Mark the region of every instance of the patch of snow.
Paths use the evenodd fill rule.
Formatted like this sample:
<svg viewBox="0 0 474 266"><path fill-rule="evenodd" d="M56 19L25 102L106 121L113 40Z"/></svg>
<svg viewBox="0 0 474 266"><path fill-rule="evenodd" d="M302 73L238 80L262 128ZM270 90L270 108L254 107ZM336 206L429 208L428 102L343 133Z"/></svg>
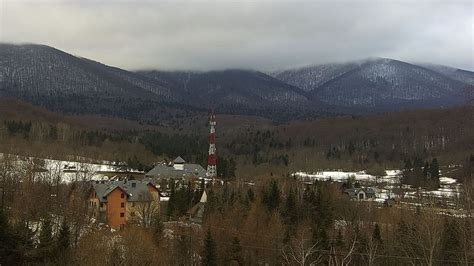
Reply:
<svg viewBox="0 0 474 266"><path fill-rule="evenodd" d="M385 203L385 198L377 198L374 200L378 203L383 203L381 204Z"/></svg>
<svg viewBox="0 0 474 266"><path fill-rule="evenodd" d="M366 173L366 171L352 172L347 172L338 170L340 171L322 171L310 173L300 171L293 174L295 176L300 178L304 180L308 180L329 181L329 180L343 182L350 178L354 178L354 180L359 181L377 181L377 177ZM387 170L386 175L378 178L384 182L395 183L399 181L399 177L401 173L401 170Z"/></svg>
<svg viewBox="0 0 474 266"><path fill-rule="evenodd" d="M44 178L54 181L59 180L59 182L68 183L75 181L80 181L84 180L89 181L105 181L109 180L107 173L143 173L143 171L132 169L128 169L124 170L119 167L119 164L103 161L100 163L95 163L71 161L35 158L31 158L12 155L15 159L15 163L20 167L27 167L32 161L36 160L39 165L35 166L42 170L36 173ZM86 161L93 161L86 158L82 158ZM0 159L4 155L0 154Z"/></svg>
<svg viewBox="0 0 474 266"><path fill-rule="evenodd" d="M422 197L433 197L443 199L445 199L448 205L453 203L452 200L460 196L462 189L462 185L458 183L456 179L443 176L439 178L440 182L440 188L433 190L429 190L421 188L417 188L406 184L401 184L402 170L386 170L386 175L379 178L368 174L364 171L354 172L327 170L315 172L304 172L300 171L293 174L296 177L302 182L310 184L317 180L320 181L331 181L344 182L350 178L360 182L364 186L372 186L375 191L376 200L381 202L386 199L399 197L409 199L414 199Z"/></svg>
<svg viewBox="0 0 474 266"><path fill-rule="evenodd" d="M457 180L453 178L445 177L440 177L439 180L441 184L453 184L457 183Z"/></svg>

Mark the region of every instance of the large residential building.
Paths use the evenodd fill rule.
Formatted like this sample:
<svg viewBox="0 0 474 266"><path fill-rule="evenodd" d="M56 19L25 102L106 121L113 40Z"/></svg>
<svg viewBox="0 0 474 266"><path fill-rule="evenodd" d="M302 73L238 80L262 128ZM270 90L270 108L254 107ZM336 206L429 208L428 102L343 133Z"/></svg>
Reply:
<svg viewBox="0 0 474 266"><path fill-rule="evenodd" d="M133 180L124 180L122 181L109 181L111 182L99 181L93 182L91 192L89 199L89 204L93 214L100 221L106 222L111 227L117 229L123 228L127 223L138 223L146 226L150 224L154 216L159 213L160 201L159 189L150 182L144 182Z"/></svg>
<svg viewBox="0 0 474 266"><path fill-rule="evenodd" d="M144 175L151 180L153 180L158 184L163 184L162 180L163 181L167 181L171 179L178 181L189 181L187 180L206 178L206 171L201 165L197 164L191 164L187 163L182 157L178 157L171 163L161 163L157 165L151 170Z"/></svg>

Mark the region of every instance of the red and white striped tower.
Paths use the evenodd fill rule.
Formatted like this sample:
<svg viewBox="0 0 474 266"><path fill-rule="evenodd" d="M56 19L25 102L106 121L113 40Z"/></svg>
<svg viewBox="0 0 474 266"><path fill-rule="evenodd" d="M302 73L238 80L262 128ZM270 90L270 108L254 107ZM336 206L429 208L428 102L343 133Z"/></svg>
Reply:
<svg viewBox="0 0 474 266"><path fill-rule="evenodd" d="M217 177L217 170L216 163L217 165L216 152L215 135L216 117L214 111L211 111L209 121L210 127L209 142L208 163L207 170L207 174L208 178L212 178L212 183L215 183L214 182Z"/></svg>

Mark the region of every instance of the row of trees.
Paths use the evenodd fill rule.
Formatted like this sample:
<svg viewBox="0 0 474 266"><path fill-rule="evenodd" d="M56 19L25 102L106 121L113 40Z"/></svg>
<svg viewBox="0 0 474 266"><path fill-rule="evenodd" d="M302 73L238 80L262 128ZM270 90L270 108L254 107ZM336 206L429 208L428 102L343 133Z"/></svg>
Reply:
<svg viewBox="0 0 474 266"><path fill-rule="evenodd" d="M37 234L29 228L26 228L28 225L22 223L10 224L3 211L0 211L0 256L5 262L18 263L26 261L44 264L55 262L60 262L66 259L70 250L71 235L70 230L69 223L64 220L59 228L53 228L53 224L50 217L46 217L40 224ZM34 240L37 235L36 242ZM54 235L52 230L55 230Z"/></svg>
<svg viewBox="0 0 474 266"><path fill-rule="evenodd" d="M133 151L122 152L111 158L116 162L125 162L117 166L122 168L135 169L146 171L152 169L154 161L146 157L142 150L146 150L156 157L164 157L173 158L177 156L182 156L189 161L199 162L203 165L207 165L207 143L204 138L196 136L192 136L173 134L166 134L155 131L149 131L139 132L135 131L123 132L113 132L82 130L70 126L66 124L51 124L39 122L25 122L12 120L4 122L8 131L7 138L21 138L27 141L42 142L58 142L64 145L74 145L98 147L102 150L107 150L109 146L119 146L124 144L130 146L137 146L133 149L140 151L134 154ZM218 173L221 178L230 178L235 177L236 163L234 159L229 157L219 156Z"/></svg>
<svg viewBox="0 0 474 266"><path fill-rule="evenodd" d="M474 176L474 154L471 154L467 159L463 161L461 167L459 167L458 171L455 172L455 177L462 182L470 182L473 180Z"/></svg>
<svg viewBox="0 0 474 266"><path fill-rule="evenodd" d="M432 159L431 164L427 161L423 162L422 158L416 157L412 160L409 159L405 160L405 165L403 170L402 183L412 185L418 187L423 187L438 188L440 184L439 183L440 172L439 168L439 164L436 158Z"/></svg>
<svg viewBox="0 0 474 266"><path fill-rule="evenodd" d="M136 131L110 132L95 130L87 130L61 123L55 124L41 122L21 121L4 121L7 131L10 136L18 136L36 141L52 142L56 141L68 144L69 145L74 143L86 146L102 146L106 141L113 142L126 142L139 144L143 145L152 152L157 155L166 155L171 157L180 155L189 158L194 158L195 155L205 153L206 147L206 142L202 139L196 136L176 135L172 135L154 131L148 131L140 132Z"/></svg>

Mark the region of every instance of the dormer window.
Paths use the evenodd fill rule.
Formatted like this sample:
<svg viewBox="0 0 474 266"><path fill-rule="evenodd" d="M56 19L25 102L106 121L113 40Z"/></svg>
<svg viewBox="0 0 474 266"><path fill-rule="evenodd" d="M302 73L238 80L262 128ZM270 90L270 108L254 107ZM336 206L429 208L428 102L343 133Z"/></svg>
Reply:
<svg viewBox="0 0 474 266"><path fill-rule="evenodd" d="M173 168L176 170L184 170L184 166L185 162L184 159L179 156L173 161Z"/></svg>

